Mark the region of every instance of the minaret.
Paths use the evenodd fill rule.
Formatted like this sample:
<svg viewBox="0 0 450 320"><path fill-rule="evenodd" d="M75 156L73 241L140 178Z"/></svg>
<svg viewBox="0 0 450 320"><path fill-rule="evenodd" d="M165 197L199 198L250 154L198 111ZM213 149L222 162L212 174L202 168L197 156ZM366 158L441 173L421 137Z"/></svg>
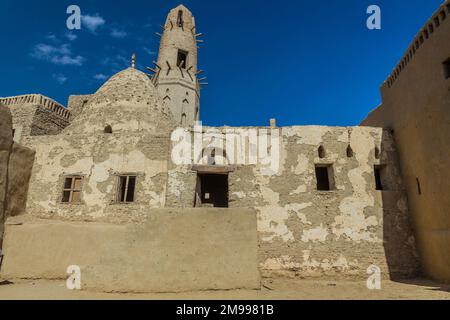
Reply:
<svg viewBox="0 0 450 320"><path fill-rule="evenodd" d="M196 33L195 19L190 11L183 4L171 10L167 18L161 38L158 60L155 66L153 80L165 102L170 108L177 123L181 126L185 127L194 125L199 120L200 94L200 85L197 78L199 72L197 66L197 42L202 41L196 39L201 35Z"/></svg>

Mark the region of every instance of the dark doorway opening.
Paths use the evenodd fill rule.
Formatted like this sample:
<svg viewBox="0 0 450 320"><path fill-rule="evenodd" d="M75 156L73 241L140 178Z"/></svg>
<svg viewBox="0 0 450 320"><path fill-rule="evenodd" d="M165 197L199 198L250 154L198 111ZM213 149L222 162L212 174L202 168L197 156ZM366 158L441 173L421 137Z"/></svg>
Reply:
<svg viewBox="0 0 450 320"><path fill-rule="evenodd" d="M227 174L199 174L197 180L196 203L196 207L211 206L217 208L228 208L229 193L228 176Z"/></svg>
<svg viewBox="0 0 450 320"><path fill-rule="evenodd" d="M316 165L315 172L316 172L317 188L318 191L330 191L334 188L333 181L334 181L333 176L333 170L332 166L328 166Z"/></svg>

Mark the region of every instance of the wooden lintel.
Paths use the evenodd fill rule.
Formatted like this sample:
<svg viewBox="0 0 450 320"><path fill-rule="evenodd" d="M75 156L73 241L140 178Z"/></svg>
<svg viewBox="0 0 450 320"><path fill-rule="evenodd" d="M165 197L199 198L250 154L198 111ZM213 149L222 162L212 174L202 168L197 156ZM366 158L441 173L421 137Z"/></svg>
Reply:
<svg viewBox="0 0 450 320"><path fill-rule="evenodd" d="M195 165L193 166L192 167L192 171L195 171L200 174L228 174L235 171L235 167L233 166L222 166L216 165L218 166L199 165Z"/></svg>

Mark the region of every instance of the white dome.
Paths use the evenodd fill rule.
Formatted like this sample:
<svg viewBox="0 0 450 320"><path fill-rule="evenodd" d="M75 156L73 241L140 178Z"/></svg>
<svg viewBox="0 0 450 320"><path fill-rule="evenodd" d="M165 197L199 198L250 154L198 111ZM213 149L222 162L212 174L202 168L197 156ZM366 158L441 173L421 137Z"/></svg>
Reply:
<svg viewBox="0 0 450 320"><path fill-rule="evenodd" d="M146 74L133 68L129 68L116 74L107 81L91 98L88 103L81 112L66 129L65 132L76 133L86 133L103 132L106 126L110 126L113 132L124 131L148 131L158 133L166 133L171 131L176 126L169 109L160 97L155 87Z"/></svg>

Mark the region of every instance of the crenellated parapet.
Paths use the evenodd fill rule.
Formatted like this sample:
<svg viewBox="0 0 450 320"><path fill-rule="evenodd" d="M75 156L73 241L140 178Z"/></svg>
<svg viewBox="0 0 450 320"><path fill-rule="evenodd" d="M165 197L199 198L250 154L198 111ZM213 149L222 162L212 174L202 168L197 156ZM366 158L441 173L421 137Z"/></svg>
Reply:
<svg viewBox="0 0 450 320"><path fill-rule="evenodd" d="M10 97L0 98L0 102L7 106L20 105L24 105L28 104L41 106L51 111L55 114L69 121L71 117L71 112L62 105L52 99L47 97L40 94L29 94L27 95L23 95Z"/></svg>
<svg viewBox="0 0 450 320"><path fill-rule="evenodd" d="M448 23L450 19L450 0L446 0L427 22L424 26L418 33L414 39L403 57L391 74L384 82L382 86L384 88L391 88L396 81L399 77L402 72L408 65L413 59L415 55L420 49L434 34L444 23Z"/></svg>

